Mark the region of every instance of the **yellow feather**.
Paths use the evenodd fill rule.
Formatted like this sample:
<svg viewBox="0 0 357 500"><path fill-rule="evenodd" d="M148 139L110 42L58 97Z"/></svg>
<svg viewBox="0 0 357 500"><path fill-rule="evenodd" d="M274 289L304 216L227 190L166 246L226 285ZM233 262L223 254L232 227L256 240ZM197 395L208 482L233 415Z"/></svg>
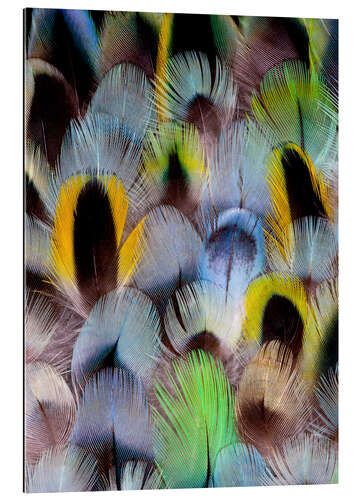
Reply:
<svg viewBox="0 0 357 500"><path fill-rule="evenodd" d="M131 275L135 269L138 262L142 255L143 251L143 246L138 244L140 243L143 233L146 216L134 229L130 234L122 246L119 255L118 277L121 284L125 283Z"/></svg>
<svg viewBox="0 0 357 500"><path fill-rule="evenodd" d="M76 208L79 195L82 189L88 180L87 176L78 175L70 178L65 182L61 186L58 198L51 241L50 260L50 282L56 286L56 282L62 282L66 290L67 286L73 286L75 282L74 245L74 215L76 212Z"/></svg>
<svg viewBox="0 0 357 500"><path fill-rule="evenodd" d="M191 180L196 179L201 180L206 170L204 150L200 142L199 135L196 128L187 124L183 128L177 127L175 133L176 147L178 155L180 161L185 167L190 176Z"/></svg>
<svg viewBox="0 0 357 500"><path fill-rule="evenodd" d="M166 122L159 125L158 133L149 132L147 138L143 154L143 162L145 170L145 174L149 181L153 181L160 186L164 184L167 173L171 154L177 154L178 159L185 171L189 175L190 184L193 189L199 189L207 172L204 149L201 143L197 129L193 124L176 125Z"/></svg>
<svg viewBox="0 0 357 500"><path fill-rule="evenodd" d="M304 18L300 21L305 25L309 38L309 55L310 67L315 69L317 71L321 71L322 67L322 57L326 50L328 46L329 38L329 34L328 29L324 20L322 19Z"/></svg>
<svg viewBox="0 0 357 500"><path fill-rule="evenodd" d="M263 323L264 311L267 304L274 295L279 295L284 297L291 301L298 311L305 325L308 313L306 296L303 284L299 279L291 277L286 277L279 274L267 274L253 281L249 286L246 294L244 307L246 317L243 326L243 334L248 341L254 341L260 343Z"/></svg>
<svg viewBox="0 0 357 500"><path fill-rule="evenodd" d="M265 307L274 295L279 295L290 300L300 314L304 327L302 343L302 351L300 355L300 359L303 377L306 381L311 382L315 379L316 373L315 367L317 355L321 346L321 335L319 331L318 324L315 320L308 302L303 283L301 280L295 277L287 277L283 275L272 273L264 276L253 281L250 285L247 292L245 300L245 318L242 331L244 336L248 341L260 344L262 332Z"/></svg>
<svg viewBox="0 0 357 500"><path fill-rule="evenodd" d="M61 185L56 208L56 212L51 240L49 274L48 278L52 284L72 297L78 292L77 287L74 254L74 223L78 198L85 184L90 180L90 176L84 176L78 175L69 179ZM96 178L102 185L108 197L111 209L115 230L117 248L119 249L121 242L128 210L128 200L122 182L114 176L103 176ZM118 277L120 281L128 279L140 256L137 250L139 240L142 235L143 220L131 233L122 247L119 254Z"/></svg>
<svg viewBox="0 0 357 500"><path fill-rule="evenodd" d="M286 250L285 244L289 245L289 241L286 241L285 229L291 222L291 215L286 184L283 167L282 166L282 153L278 150L274 150L268 163L267 168L268 173L267 178L271 199L271 211L267 215L267 221L272 233L265 231L266 237L276 245L283 257L285 257Z"/></svg>
<svg viewBox="0 0 357 500"><path fill-rule="evenodd" d="M338 314L338 280L324 281L316 290L315 295L309 306L309 312L307 328L308 333L306 347L304 352L303 371L307 380L313 384L320 375L317 361L327 339L330 324L335 316Z"/></svg>
<svg viewBox="0 0 357 500"><path fill-rule="evenodd" d="M172 28L172 24L174 16L171 12L170 13L164 14L161 26L159 37L159 42L157 55L156 74L156 81L155 85L158 96L162 93L162 84L165 80L165 76L167 63L169 56L169 48L171 41ZM166 114L162 108L164 102L161 96L160 102L160 106L158 106L158 121L161 122L167 120Z"/></svg>
<svg viewBox="0 0 357 500"><path fill-rule="evenodd" d="M293 251L294 239L288 237L288 233L287 229L292 221L284 172L282 161L283 156L281 150L275 149L268 161L267 169L268 171L267 180L271 197L271 211L267 215L267 221L270 228L271 232L266 231L265 233L268 240L268 246L271 244L276 246L286 262ZM332 224L334 223L334 200L331 195L329 186L325 181L321 173L318 173L309 155L294 143L288 143L284 148L296 151L302 160L307 165L313 189L320 200L328 217Z"/></svg>
<svg viewBox="0 0 357 500"><path fill-rule="evenodd" d="M123 233L128 209L128 202L122 182L117 180L116 176L111 176L108 181L107 178L104 183L106 191L109 201L113 218L116 236L117 247L119 248Z"/></svg>

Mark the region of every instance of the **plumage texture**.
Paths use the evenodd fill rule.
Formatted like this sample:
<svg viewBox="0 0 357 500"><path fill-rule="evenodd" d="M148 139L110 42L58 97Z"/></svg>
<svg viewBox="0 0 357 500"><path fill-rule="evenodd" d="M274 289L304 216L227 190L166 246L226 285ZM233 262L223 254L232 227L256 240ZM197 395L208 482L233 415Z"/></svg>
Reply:
<svg viewBox="0 0 357 500"><path fill-rule="evenodd" d="M155 208L148 212L145 222L143 235L139 243L139 250L142 254L142 258L133 275L133 281L138 288L153 297L160 304L166 302L174 290L198 276L198 260L200 251L202 247L202 241L191 222L178 210L174 207L163 205Z"/></svg>
<svg viewBox="0 0 357 500"><path fill-rule="evenodd" d="M271 270L297 276L302 279L307 283L312 282L318 283L335 278L337 275L337 261L338 245L336 237L332 227L330 223L322 218L305 217L297 220L285 229L284 241L285 255L282 255L277 245L269 241L267 251L269 266Z"/></svg>
<svg viewBox="0 0 357 500"><path fill-rule="evenodd" d="M68 9L25 9L24 121L25 133L24 182L25 464L26 492L122 490L331 483L338 483L338 83L338 20L164 13L95 11Z"/></svg>
<svg viewBox="0 0 357 500"><path fill-rule="evenodd" d="M122 471L121 480L121 490L156 489L160 489L164 488L164 484L160 475L156 468L151 465L144 462L132 462L134 461L126 463Z"/></svg>
<svg viewBox="0 0 357 500"><path fill-rule="evenodd" d="M158 128L156 133L150 131L147 135L144 146L143 157L144 170L143 175L148 192L155 196L157 203L172 205L179 209L185 214L191 215L200 203L204 182L207 176L207 164L204 149L196 127L190 124L181 125L164 122Z"/></svg>
<svg viewBox="0 0 357 500"><path fill-rule="evenodd" d="M98 472L96 460L89 454L73 446L64 449L54 448L43 454L38 464L30 471L24 487L27 493L33 493L85 491L90 491L94 489L106 489L106 485L105 478L101 478Z"/></svg>
<svg viewBox="0 0 357 500"><path fill-rule="evenodd" d="M31 296L27 292L26 299L25 332L25 358L27 363L31 363L37 360L49 342L56 328L57 320L53 306L47 301L45 297L39 294L37 295Z"/></svg>
<svg viewBox="0 0 357 500"><path fill-rule="evenodd" d="M196 124L203 135L217 133L221 126L229 122L229 118L233 116L236 104L237 90L231 75L217 58L215 70L216 76L213 80L207 55L193 52L185 52L175 56L169 60L165 69L165 80L159 80L156 89L156 97L158 108L164 117L180 121L185 121Z"/></svg>
<svg viewBox="0 0 357 500"><path fill-rule="evenodd" d="M153 99L153 90L147 78L143 72L134 65L122 64L115 67L107 73L101 82L92 98L90 108L92 112L106 114L117 118L124 129L132 133L134 140L139 141L144 138L147 128L155 126L155 109L152 103Z"/></svg>
<svg viewBox="0 0 357 500"><path fill-rule="evenodd" d="M260 93L252 96L252 109L259 124L273 133L275 144L283 145L288 142L296 144L308 153L314 164L318 165L324 161L331 151L335 149L337 136L336 122L326 113L326 109L333 108L333 104L322 78L314 71L309 72L305 65L300 61L286 61L280 66L276 66L266 74L260 86Z"/></svg>
<svg viewBox="0 0 357 500"><path fill-rule="evenodd" d="M226 301L230 297L237 302L242 299L250 281L256 277L265 270L265 245L262 226L260 220L252 213L246 210L232 208L219 214L211 230L207 228L206 238L199 262L199 274L200 278L216 284L225 293Z"/></svg>
<svg viewBox="0 0 357 500"><path fill-rule="evenodd" d="M316 382L321 375L327 376L330 370L335 370L338 362L338 281L336 279L322 282L316 289L313 300L311 301L308 328L310 333L304 360L304 371L310 379Z"/></svg>
<svg viewBox="0 0 357 500"><path fill-rule="evenodd" d="M315 411L320 419L313 426L314 431L319 434L326 435L330 438L337 440L338 436L338 376L337 365L335 369L330 368L326 374L321 376L320 380L315 390L318 401L318 405Z"/></svg>
<svg viewBox="0 0 357 500"><path fill-rule="evenodd" d="M246 442L256 447L265 458L274 454L274 450L280 448L284 441L301 432L307 428L311 412L310 393L298 370L294 370L294 359L290 350L279 341L273 341L263 345L258 353L246 367L242 375L237 392L236 413L238 429Z"/></svg>
<svg viewBox="0 0 357 500"><path fill-rule="evenodd" d="M266 177L266 162L271 151L270 143L254 124L247 125L244 121L234 121L225 128L219 136L217 144L209 156L209 168L202 201L202 218L208 217L212 213L216 213L235 207L244 208L253 212L263 218L270 204L270 196L268 183Z"/></svg>
<svg viewBox="0 0 357 500"><path fill-rule="evenodd" d="M25 428L26 460L28 464L35 464L40 458L43 452L55 446L62 446L66 445L69 439L74 420L76 408L74 398L70 389L61 375L50 365L40 362L30 363L26 366L26 389L25 412Z"/></svg>
<svg viewBox="0 0 357 500"><path fill-rule="evenodd" d="M61 185L58 197L51 240L50 261L48 268L48 278L70 302L74 309L85 316L99 297L113 289L118 283L125 284L133 271L140 257L138 245L144 221L140 222L122 244L122 239L128 208L128 200L122 182L115 176L102 176L98 175L92 178L88 174L73 176ZM88 288L86 294L81 291L84 285ZM98 203L97 207L92 203Z"/></svg>
<svg viewBox="0 0 357 500"><path fill-rule="evenodd" d="M71 122L64 137L58 163L57 175L52 186L54 200L58 195L58 186L72 176L80 174L85 175L116 175L122 182L126 191L134 193L133 182L137 174L141 151L140 136L136 137L135 132L125 127L122 118L116 115L110 115L89 110L83 119ZM50 197L49 204L53 207L52 199Z"/></svg>
<svg viewBox="0 0 357 500"><path fill-rule="evenodd" d="M277 452L273 462L273 469L275 477L271 477L266 484L283 484L287 485L308 484L328 484L332 482L334 472L336 465L336 449L334 443L327 439L309 435L310 434L302 434L286 442L283 447L281 452Z"/></svg>
<svg viewBox="0 0 357 500"><path fill-rule="evenodd" d="M206 281L196 281L179 289L171 299L167 306L164 319L166 332L172 345L177 352L182 354L193 348L197 342L209 348L213 337L223 350L233 351L241 335L241 326L243 315L243 311L239 309L233 301L226 302L224 292L218 288L216 284Z"/></svg>
<svg viewBox="0 0 357 500"><path fill-rule="evenodd" d="M305 217L321 218L328 219L333 224L335 214L334 205L334 197L330 195L329 185L325 181L323 175L319 174L309 156L300 148L293 143L288 143L281 152L275 149L269 160L268 173L268 179L271 195L271 207L267 216L269 238L274 242L283 256L287 253L287 249L293 244L287 237L292 236L289 231L289 225Z"/></svg>
<svg viewBox="0 0 357 500"><path fill-rule="evenodd" d="M187 357L173 362L171 370L166 371L166 381L156 381L156 393L157 403L154 408L154 450L156 464L168 488L194 488L208 486L213 471L219 450L231 444L236 441L233 413L234 403L232 391L221 364L215 362L211 356L199 351L193 351Z"/></svg>
<svg viewBox="0 0 357 500"><path fill-rule="evenodd" d="M222 449L217 458L215 469L212 481L212 487L218 487L222 486L224 487L253 486L260 485L268 474L267 468L265 463L258 451L253 447L248 447L242 443L237 443Z"/></svg>
<svg viewBox="0 0 357 500"><path fill-rule="evenodd" d="M78 412L69 443L91 452L97 459L101 473L108 477L111 468L115 467L117 487L120 487L121 468L124 463L131 460L146 460L153 461L151 418L147 400L141 383L123 370L109 368L99 371L87 384L83 396L80 402Z"/></svg>
<svg viewBox="0 0 357 500"><path fill-rule="evenodd" d="M112 292L102 297L95 305L91 311L87 320L79 333L73 352L71 371L74 385L83 389L88 379L99 369L107 363L113 363L112 357L114 361L114 366L122 367L139 378L149 382L160 356L160 321L158 313L148 297L136 289L124 288L119 292Z"/></svg>

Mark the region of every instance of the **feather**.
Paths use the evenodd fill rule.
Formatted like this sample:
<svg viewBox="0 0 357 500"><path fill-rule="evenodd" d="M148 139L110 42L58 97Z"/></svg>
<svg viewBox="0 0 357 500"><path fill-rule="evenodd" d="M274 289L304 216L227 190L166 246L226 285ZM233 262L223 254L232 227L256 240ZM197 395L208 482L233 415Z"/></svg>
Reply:
<svg viewBox="0 0 357 500"><path fill-rule="evenodd" d="M294 367L294 358L292 352L281 342L274 340L263 345L260 351L246 367L242 375L237 392L236 403L236 414L238 430L246 444L255 446L264 458L271 456L275 449L281 446L285 440L299 433L308 427L308 423L311 417L311 398L307 386L299 373Z"/></svg>
<svg viewBox="0 0 357 500"><path fill-rule="evenodd" d="M56 321L56 326L49 342L41 353L39 360L49 364L55 368L59 374L63 376L67 384L73 389L71 381L71 364L74 346L79 332L83 324L83 318L61 302L57 295L52 296L50 292L43 291L41 295L34 293L35 298L38 295L47 297L47 301L52 307L55 313Z"/></svg>
<svg viewBox="0 0 357 500"><path fill-rule="evenodd" d="M262 79L268 71L286 61L296 60L300 59L304 64L309 65L309 40L306 28L300 20L292 18L232 16L236 26L237 40L234 57L231 58L231 66L234 78L239 87L239 117L251 116L251 97L259 88Z"/></svg>
<svg viewBox="0 0 357 500"><path fill-rule="evenodd" d="M241 16L239 26L243 36L249 47L251 77L255 76L258 81L272 68L288 60L299 60L309 68L309 37L305 26L299 19L274 17L270 18L247 16Z"/></svg>
<svg viewBox="0 0 357 500"><path fill-rule="evenodd" d="M72 393L64 380L53 367L44 363L37 362L28 364L26 366L25 433L25 446L26 462L29 464L35 464L40 458L42 453L54 446L62 446L66 445L69 439L76 412L75 403Z"/></svg>
<svg viewBox="0 0 357 500"><path fill-rule="evenodd" d="M306 295L303 284L298 278L287 275L271 273L263 276L251 282L245 297L245 320L243 326L243 333L248 342L257 342L261 345L272 340L277 340L290 348L295 358L309 354L316 354L317 350L316 330L310 326L309 317L309 312Z"/></svg>
<svg viewBox="0 0 357 500"><path fill-rule="evenodd" d="M41 149L43 155L53 169L60 150L62 140L70 120L78 115L79 109L78 101L70 85L62 73L54 66L38 58L33 58L27 60L26 67L26 73L27 101L26 106L27 118L25 134L28 139ZM65 107L62 102L66 103Z"/></svg>
<svg viewBox="0 0 357 500"><path fill-rule="evenodd" d="M25 334L25 489L32 492L155 489L331 483L338 482L338 28L337 20L52 9L26 9L25 16L24 118L25 126L24 184Z"/></svg>
<svg viewBox="0 0 357 500"><path fill-rule="evenodd" d="M142 140L124 127L121 118L101 113L91 113L89 110L81 121L72 121L63 140L57 171L50 184L49 194L46 200L46 206L49 213L54 217L61 186L73 176L78 175L96 177L116 176L123 185L130 202L128 216L131 230L145 214L151 201L149 192L145 191L139 175L140 161L142 150Z"/></svg>
<svg viewBox="0 0 357 500"><path fill-rule="evenodd" d="M51 303L47 301L46 297L39 295L31 296L27 291L25 302L25 317L24 321L25 343L25 363L31 363L37 360L50 341L55 331L58 320L55 313L54 308Z"/></svg>
<svg viewBox="0 0 357 500"><path fill-rule="evenodd" d="M163 15L159 33L157 55L155 73L155 90L159 90L161 81L165 82L167 64L170 52L170 46L172 43L172 36L174 16L176 16L172 13L165 13ZM158 109L158 121L162 122L166 121L166 115L165 111ZM165 93L162 93L162 99L164 104L166 105L166 100ZM155 96L155 103L157 104L159 98Z"/></svg>
<svg viewBox="0 0 357 500"><path fill-rule="evenodd" d="M156 465L164 480L167 488L194 488L207 487L214 469L217 456L220 450L236 441L233 412L234 404L232 392L222 366L219 362L215 362L211 356L199 351L194 351L185 358L173 361L172 366L166 373L166 381L157 380L156 385L156 394L157 402L154 406L153 415L155 424L153 438Z"/></svg>
<svg viewBox="0 0 357 500"><path fill-rule="evenodd" d="M325 77L330 87L332 83L338 76L338 21L331 19L301 19L301 21L304 25L309 36L309 55L311 67L313 67Z"/></svg>
<svg viewBox="0 0 357 500"><path fill-rule="evenodd" d="M96 459L88 453L73 446L66 448L54 448L44 453L41 457L40 461L30 473L24 489L28 493L67 492L101 490L106 489L106 485L105 478L102 478L98 472Z"/></svg>
<svg viewBox="0 0 357 500"><path fill-rule="evenodd" d="M233 18L236 16L222 15L211 15L210 20L217 53L220 59L226 63L232 70L234 61L236 59L237 51L243 52L246 44L237 27L237 25ZM240 86L238 83L238 87L240 90ZM239 93L241 95L241 89Z"/></svg>
<svg viewBox="0 0 357 500"><path fill-rule="evenodd" d="M78 175L102 178L108 176L115 176L123 185L130 203L127 216L131 231L145 214L151 201L149 193L145 189L139 175L139 168L142 151L142 140L131 133L128 129L124 127L120 118L101 113L91 113L89 109L82 121L72 121L63 140L60 157L58 162L56 174L51 180L49 192L46 201L47 209L54 219L57 202L62 185L72 177Z"/></svg>
<svg viewBox="0 0 357 500"><path fill-rule="evenodd" d="M70 442L74 445L92 453L97 459L100 472L107 476L111 467L115 466L118 489L120 486L121 468L124 463L130 460L153 460L151 421L150 412L143 388L139 381L122 370L108 368L97 373L87 384L80 403Z"/></svg>
<svg viewBox="0 0 357 500"><path fill-rule="evenodd" d="M202 246L202 241L189 220L176 209L169 206L158 206L147 214L143 231L143 236L139 243L139 251L142 257L133 275L133 282L138 288L146 293L162 308L177 287L193 280L197 277L197 262Z"/></svg>
<svg viewBox="0 0 357 500"><path fill-rule="evenodd" d="M48 216L45 205L45 201L50 181L50 168L40 148L29 141L27 141L25 152L25 159L26 191L26 213L31 216L40 219L45 223L48 223Z"/></svg>
<svg viewBox="0 0 357 500"><path fill-rule="evenodd" d="M295 221L286 228L283 237L282 245L284 249L283 255L275 240L268 239L267 244L267 253L268 265L271 271L296 276L303 280L309 286L310 282L317 283L337 277L337 259L338 245L334 231L330 223L322 218L304 217Z"/></svg>
<svg viewBox="0 0 357 500"><path fill-rule="evenodd" d="M269 188L266 178L266 162L271 150L271 144L262 133L251 123L249 127L243 122L234 122L223 130L219 137L217 144L210 156L207 180L203 194L202 207L202 217L206 217L213 212L217 214L225 210L238 207L248 209L263 219L270 204L270 197Z"/></svg>
<svg viewBox="0 0 357 500"><path fill-rule="evenodd" d="M331 483L337 461L335 445L330 440L307 434L302 434L291 439L284 444L281 451L276 451L272 465L273 469L273 473L268 480L266 484L273 485L326 484Z"/></svg>
<svg viewBox="0 0 357 500"><path fill-rule="evenodd" d="M34 98L35 90L35 80L31 65L31 63L26 60L24 62L24 100L23 104L24 110L24 129L26 132L29 128L29 121L32 103Z"/></svg>
<svg viewBox="0 0 357 500"><path fill-rule="evenodd" d="M332 484L337 484L339 483L338 474L338 463L336 459L336 464L334 472L332 478L330 482Z"/></svg>
<svg viewBox="0 0 357 500"><path fill-rule="evenodd" d="M315 391L318 401L318 406L315 410L319 419L317 423L312 425L313 432L319 435L326 436L332 439L338 440L338 369L336 365L335 369L330 368L326 375L322 375L315 389Z"/></svg>
<svg viewBox="0 0 357 500"><path fill-rule="evenodd" d="M189 124L178 125L170 123L161 123L156 133L149 131L146 137L143 154L143 176L145 181L156 194L157 203L172 205L181 210L185 215L190 216L200 201L203 183L207 174L207 167L205 159L204 150L195 127Z"/></svg>
<svg viewBox="0 0 357 500"><path fill-rule="evenodd" d="M88 112L82 121L72 121L68 130L63 140L56 177L52 186L53 196L49 202L52 210L57 197L60 185L74 175L116 175L122 182L125 188L129 192L137 175L142 147L138 138L124 128L120 118L100 113Z"/></svg>
<svg viewBox="0 0 357 500"><path fill-rule="evenodd" d="M168 304L166 310L164 319L165 329L171 344L178 353L185 354L190 350L200 347L214 353L223 358L230 355L233 351L241 335L241 328L242 313L234 302L226 302L224 293L212 282L197 281L186 285L177 291Z"/></svg>
<svg viewBox="0 0 357 500"><path fill-rule="evenodd" d="M34 9L32 15L31 30L27 46L28 58L39 58L53 65L62 73L73 89L81 104L86 101L90 92L93 88L98 77L97 65L100 54L97 35L93 21L88 11L83 10L51 9ZM63 50L64 39L66 50Z"/></svg>
<svg viewBox="0 0 357 500"><path fill-rule="evenodd" d="M62 9L61 11L65 22L73 38L73 42L74 46L79 53L84 56L94 75L96 75L98 71L98 60L100 57L100 52L97 33L93 20L88 12L82 10L68 9Z"/></svg>
<svg viewBox="0 0 357 500"><path fill-rule="evenodd" d="M268 166L268 179L271 195L271 206L267 218L269 229L267 234L268 238L275 240L273 244L277 245L283 256L286 251L284 245L293 244L285 239L289 224L303 217L321 217L330 220L333 224L334 208L334 198L331 199L329 186L315 168L310 159L300 148L293 144L287 144L282 153L275 149L270 159Z"/></svg>
<svg viewBox="0 0 357 500"><path fill-rule="evenodd" d="M100 44L102 52L100 64L102 78L113 67L122 63L131 63L144 71L148 78L154 77L154 70L156 62L159 32L163 15L158 13L136 12L114 12L112 13L105 13L102 28L100 32Z"/></svg>
<svg viewBox="0 0 357 500"><path fill-rule="evenodd" d="M158 54L158 61L155 73L160 74L160 68L165 66L167 62L167 56L171 57L184 52L193 51L204 53L210 63L215 63L217 48L217 38L220 33L223 38L223 32L227 37L228 33L223 29L219 29L219 22L224 25L224 20L229 16L220 16L193 14L185 14L178 13L174 14L164 14L162 21L160 34ZM223 41L221 39L221 47Z"/></svg>
<svg viewBox="0 0 357 500"><path fill-rule="evenodd" d="M221 450L217 457L212 483L212 487L224 487L257 486L261 484L269 474L265 463L259 452L253 447L249 447L242 443L236 443Z"/></svg>
<svg viewBox="0 0 357 500"><path fill-rule="evenodd" d="M155 127L156 120L152 103L153 99L153 90L144 72L135 66L130 64L121 64L114 67L108 72L100 83L96 91L91 100L90 109L92 113L103 113L117 118L125 130L128 130L138 143L144 138L146 132L149 127Z"/></svg>
<svg viewBox="0 0 357 500"><path fill-rule="evenodd" d="M219 214L213 228L207 232L206 240L199 259L199 275L201 279L209 281L217 285L225 294L227 301L229 297L238 302L242 299L249 282L265 270L265 248L264 237L261 223L255 215L244 209L230 209Z"/></svg>
<svg viewBox="0 0 357 500"><path fill-rule="evenodd" d="M109 360L113 360L115 366L122 367L139 378L149 383L156 365L157 361L160 356L160 321L158 313L148 297L139 291L132 288L122 288L119 292L114 291L100 298L91 311L87 320L80 331L73 352L71 372L74 386L83 389L89 378Z"/></svg>
<svg viewBox="0 0 357 500"><path fill-rule="evenodd" d="M213 75L215 71L216 57L219 54L221 62L229 62L234 56L234 51L237 42L236 37L236 30L234 26L230 21L229 16L204 15L180 14L164 14L162 20L159 37L156 67L156 86L160 87L162 81L166 81L168 65L170 64L169 59L176 56L180 56L186 52L199 52L206 58ZM165 113L159 111L159 118L165 120Z"/></svg>
<svg viewBox="0 0 357 500"><path fill-rule="evenodd" d="M209 60L205 54L193 52L183 52L169 59L165 71L165 79L158 80L155 89L155 93L158 110L165 118L193 123L203 135L209 138L231 120L236 106L237 94L237 89L234 84L232 77L228 69L216 58L214 78L210 67Z"/></svg>
<svg viewBox="0 0 357 500"><path fill-rule="evenodd" d="M38 219L25 214L24 234L25 238L24 258L27 268L33 272L45 274L46 269L49 262L50 238L50 233L47 227Z"/></svg>
<svg viewBox="0 0 357 500"><path fill-rule="evenodd" d="M56 9L34 9L32 12L31 29L27 47L27 51L28 57L39 57L45 59L45 55L49 55L53 28L55 21L56 13Z"/></svg>
<svg viewBox="0 0 357 500"><path fill-rule="evenodd" d="M338 361L338 286L337 279L334 280L322 282L317 288L310 304L309 312L308 329L310 333L306 346L304 360L304 372L313 384L322 375L326 376L330 368L334 370Z"/></svg>
<svg viewBox="0 0 357 500"><path fill-rule="evenodd" d="M143 228L144 220L130 233L125 242L121 242L128 208L128 200L122 182L115 176L100 176L92 178L88 175L78 175L72 177L62 184L58 197L51 240L50 261L48 272L49 281L68 299L74 310L86 317L90 309L100 296L115 288L118 283L125 283L139 260L138 245Z"/></svg>
<svg viewBox="0 0 357 500"><path fill-rule="evenodd" d="M33 13L30 38L28 42L28 51L29 57L39 57L45 59L50 56L55 47L55 29L56 17L62 17L70 32L79 51L85 53L87 57L91 60L95 58L98 44L94 24L88 12L83 10L63 9L59 10L55 9L34 9Z"/></svg>
<svg viewBox="0 0 357 500"><path fill-rule="evenodd" d="M122 469L120 485L122 490L135 490L158 489L164 489L165 487L162 479L157 469L150 464L148 464L142 461L136 462L131 461L126 463Z"/></svg>
<svg viewBox="0 0 357 500"><path fill-rule="evenodd" d="M311 160L317 169L331 152L336 150L337 138L336 122L326 113L326 109L334 108L331 98L323 80L315 71L309 71L301 61L286 61L282 65L275 67L266 74L260 85L260 93L252 96L252 111L259 125L267 129L273 134L275 143L281 145L288 143L294 143L310 156Z"/></svg>

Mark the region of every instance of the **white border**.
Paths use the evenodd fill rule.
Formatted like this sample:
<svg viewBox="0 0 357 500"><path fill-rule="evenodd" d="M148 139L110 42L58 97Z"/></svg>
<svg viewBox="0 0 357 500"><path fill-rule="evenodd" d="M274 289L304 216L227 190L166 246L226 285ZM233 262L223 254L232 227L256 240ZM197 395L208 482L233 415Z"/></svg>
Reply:
<svg viewBox="0 0 357 500"><path fill-rule="evenodd" d="M1 248L1 329L0 358L1 374L0 433L2 437L0 449L1 495L5 498L20 498L22 489L22 9L29 6L44 7L80 8L110 10L140 10L158 12L191 12L254 15L339 18L340 22L340 202L340 365L340 484L335 486L285 487L197 490L168 490L164 492L114 492L96 493L94 498L109 498L119 494L123 498L141 499L158 497L170 499L193 498L204 494L206 498L235 497L276 499L283 498L311 498L322 495L325 499L340 497L353 498L357 480L356 465L356 375L355 371L357 350L356 345L356 270L357 246L355 233L357 228L356 123L357 119L356 98L356 17L352 8L353 3L346 1L301 0L290 2L273 0L269 2L246 0L241 2L222 0L218 3L201 0L194 2L187 0L137 0L117 2L110 0L36 1L34 5L29 2L5 0L1 8L1 107L0 122L2 143L0 161L0 179L1 189L0 202L1 224L0 228ZM66 494L67 499L90 498L87 493ZM30 498L53 498L52 494L40 494Z"/></svg>

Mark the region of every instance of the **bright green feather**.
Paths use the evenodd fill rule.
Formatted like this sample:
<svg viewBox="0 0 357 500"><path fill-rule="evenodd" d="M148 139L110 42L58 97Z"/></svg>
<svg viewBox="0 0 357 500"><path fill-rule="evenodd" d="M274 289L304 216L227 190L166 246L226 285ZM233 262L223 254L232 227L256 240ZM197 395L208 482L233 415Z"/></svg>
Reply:
<svg viewBox="0 0 357 500"><path fill-rule="evenodd" d="M221 449L237 441L234 425L234 396L221 363L214 360L212 356L199 350L190 353L186 359L179 359L174 361L170 370L167 369L165 382L157 381L155 385L155 392L158 403L154 411L155 428L154 433L154 451L156 464L162 475L167 488L198 488L208 486L211 474L213 473L217 456Z"/></svg>
<svg viewBox="0 0 357 500"><path fill-rule="evenodd" d="M259 96L256 92L252 98L252 110L258 124L273 134L275 144L283 145L289 142L295 143L310 155L312 161L317 168L336 155L337 147L337 114L334 101L322 79L314 70L310 72L300 61L291 60L273 68L267 73L261 83Z"/></svg>

